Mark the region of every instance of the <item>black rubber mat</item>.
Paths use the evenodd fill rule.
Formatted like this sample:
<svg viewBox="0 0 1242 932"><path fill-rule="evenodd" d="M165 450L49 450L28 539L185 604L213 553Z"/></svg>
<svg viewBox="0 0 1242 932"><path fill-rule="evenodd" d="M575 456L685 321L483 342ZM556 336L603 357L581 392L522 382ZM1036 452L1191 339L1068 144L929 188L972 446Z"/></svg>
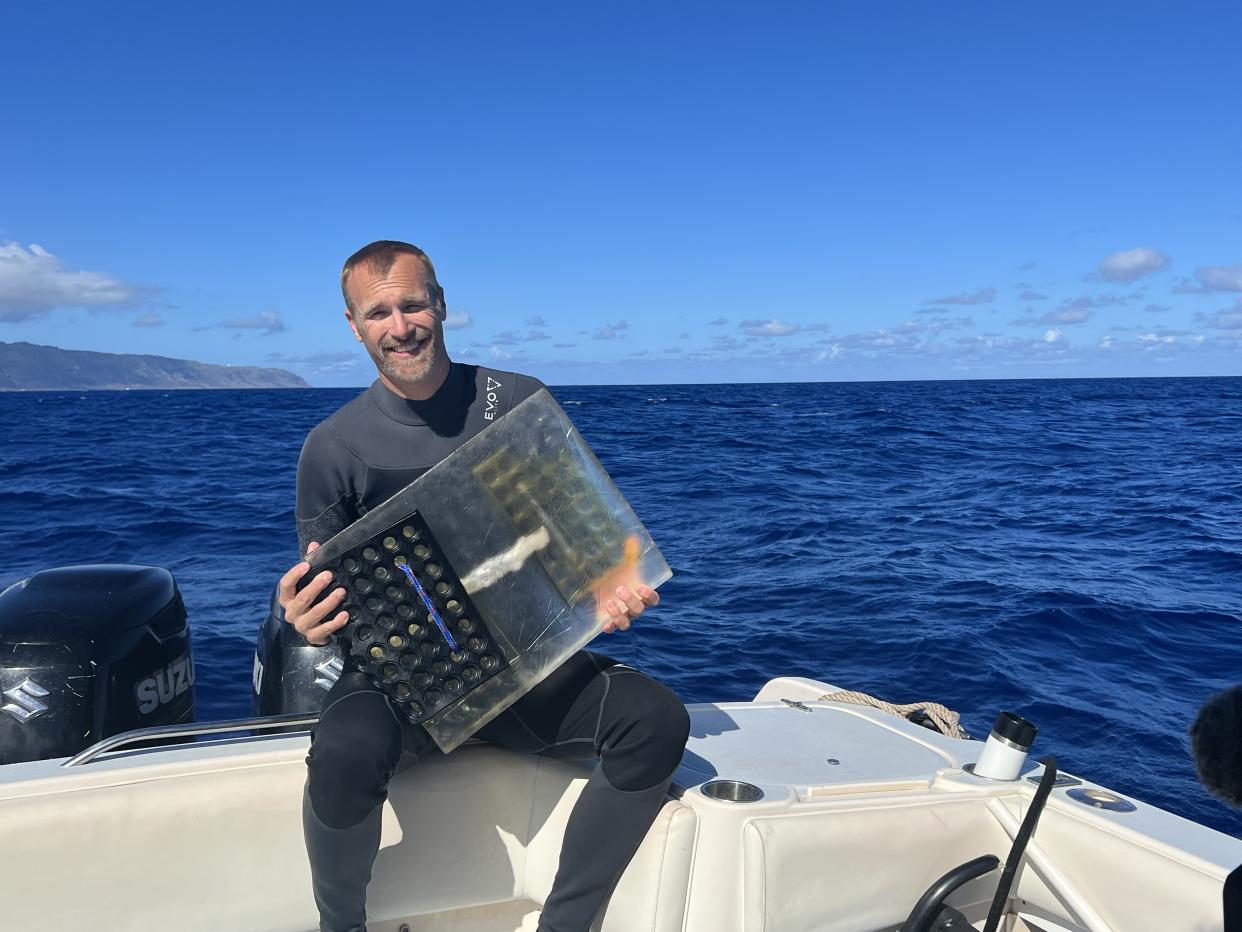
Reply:
<svg viewBox="0 0 1242 932"><path fill-rule="evenodd" d="M342 607L349 612L350 620L336 635L347 653L347 666L362 670L369 680L391 697L412 723L423 722L506 667L506 660L420 515L414 513L307 574L303 585L324 569L332 570L335 578L325 593L343 585L348 593Z"/></svg>

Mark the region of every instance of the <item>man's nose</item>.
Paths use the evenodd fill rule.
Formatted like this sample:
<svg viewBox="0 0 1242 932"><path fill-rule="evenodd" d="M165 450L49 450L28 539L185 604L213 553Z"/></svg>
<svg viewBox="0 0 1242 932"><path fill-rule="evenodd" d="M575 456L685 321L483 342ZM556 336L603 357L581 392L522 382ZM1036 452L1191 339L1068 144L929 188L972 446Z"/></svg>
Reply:
<svg viewBox="0 0 1242 932"><path fill-rule="evenodd" d="M409 334L414 328L414 324L403 312L399 310L392 315L389 330L391 335L399 339L403 338Z"/></svg>

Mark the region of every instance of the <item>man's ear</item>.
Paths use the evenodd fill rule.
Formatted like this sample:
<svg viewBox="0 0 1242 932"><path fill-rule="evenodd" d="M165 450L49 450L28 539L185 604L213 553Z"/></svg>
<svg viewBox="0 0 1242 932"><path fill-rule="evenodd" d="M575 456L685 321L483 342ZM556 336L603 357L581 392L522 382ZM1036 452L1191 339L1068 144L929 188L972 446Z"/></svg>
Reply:
<svg viewBox="0 0 1242 932"><path fill-rule="evenodd" d="M344 311L344 315L350 328L358 342L363 342L362 336L353 318L351 311L347 306Z"/></svg>
<svg viewBox="0 0 1242 932"><path fill-rule="evenodd" d="M439 305L437 313L438 319L443 323L447 318L447 308L444 290L437 281L436 286L439 298Z"/></svg>

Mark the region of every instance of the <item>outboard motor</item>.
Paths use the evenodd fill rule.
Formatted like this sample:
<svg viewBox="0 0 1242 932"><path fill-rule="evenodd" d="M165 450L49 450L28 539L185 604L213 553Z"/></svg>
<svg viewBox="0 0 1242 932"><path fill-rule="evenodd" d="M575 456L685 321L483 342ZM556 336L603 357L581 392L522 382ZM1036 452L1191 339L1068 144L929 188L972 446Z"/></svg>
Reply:
<svg viewBox="0 0 1242 932"><path fill-rule="evenodd" d="M273 592L268 615L260 627L253 668L252 708L255 715L275 715L320 712L327 694L341 674L343 667L342 656L335 640L326 646L312 646L290 625L284 622L277 589Z"/></svg>
<svg viewBox="0 0 1242 932"><path fill-rule="evenodd" d="M0 764L69 756L110 735L134 729L193 721L195 703L193 662L185 606L172 575L164 568L130 565L85 565L43 570L0 591Z"/></svg>

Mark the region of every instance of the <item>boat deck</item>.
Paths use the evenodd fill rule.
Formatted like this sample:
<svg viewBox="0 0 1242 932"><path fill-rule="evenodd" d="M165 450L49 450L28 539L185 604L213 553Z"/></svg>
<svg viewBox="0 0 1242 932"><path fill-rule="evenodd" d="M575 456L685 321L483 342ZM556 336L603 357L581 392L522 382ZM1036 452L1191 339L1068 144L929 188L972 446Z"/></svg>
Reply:
<svg viewBox="0 0 1242 932"><path fill-rule="evenodd" d="M963 771L982 745L951 739L871 709L814 701L831 686L785 678L770 683L755 701L691 706L692 737L670 797L594 928L596 932L876 932L896 928L925 889L948 869L983 854L1003 855L1035 789L1028 780L996 784ZM299 820L307 736L283 735L117 752L72 769L48 760L0 767L0 872L5 877L7 927L258 932L305 932L317 926ZM555 873L566 820L590 768L473 744L394 779L369 896L373 932L493 932L532 930ZM1128 812L1112 812L1075 800L1064 786L1053 791L1015 890L1014 904L1030 929L1141 932L1220 929L1220 885L1242 856L1242 843L1137 801ZM965 885L951 901L973 921L981 920L997 881L993 875ZM713 798L703 791L712 780L746 781L762 794L749 803Z"/></svg>

